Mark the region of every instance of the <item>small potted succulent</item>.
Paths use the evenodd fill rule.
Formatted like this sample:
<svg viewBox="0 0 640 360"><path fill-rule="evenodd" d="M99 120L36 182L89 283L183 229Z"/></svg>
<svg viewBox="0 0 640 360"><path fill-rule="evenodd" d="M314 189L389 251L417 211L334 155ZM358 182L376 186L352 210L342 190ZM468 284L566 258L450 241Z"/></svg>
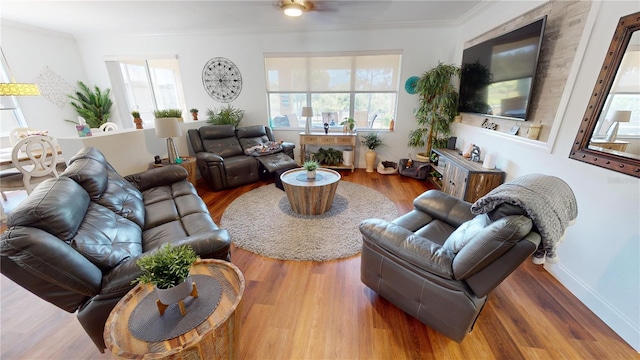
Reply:
<svg viewBox="0 0 640 360"><path fill-rule="evenodd" d="M190 112L194 121L197 121L198 119L198 111L200 111L196 108L192 108L191 110L190 108Z"/></svg>
<svg viewBox="0 0 640 360"><path fill-rule="evenodd" d="M131 112L131 116L132 115L134 119L134 123L136 124L136 129L143 129L143 122L141 118L140 119L140 115L139 111L135 110Z"/></svg>
<svg viewBox="0 0 640 360"><path fill-rule="evenodd" d="M151 284L155 286L156 292L161 303L165 305L176 303L188 296L193 291L193 283L189 277L191 266L198 259L193 249L187 245L174 246L168 243L156 251L140 258L135 262L143 273L133 283Z"/></svg>
<svg viewBox="0 0 640 360"><path fill-rule="evenodd" d="M316 177L316 170L317 170L319 166L318 162L317 162L313 160L308 160L310 161L306 161L303 163L303 167L307 172L307 179L315 179Z"/></svg>

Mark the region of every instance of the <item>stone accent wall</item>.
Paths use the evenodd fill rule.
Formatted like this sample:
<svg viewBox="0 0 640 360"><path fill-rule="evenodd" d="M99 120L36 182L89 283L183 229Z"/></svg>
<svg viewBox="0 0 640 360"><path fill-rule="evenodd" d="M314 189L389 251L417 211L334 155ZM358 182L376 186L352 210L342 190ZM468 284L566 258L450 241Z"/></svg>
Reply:
<svg viewBox="0 0 640 360"><path fill-rule="evenodd" d="M538 140L544 142L548 140L566 83L591 5L591 1L568 1L556 0L543 5L484 34L465 43L465 48L472 46L480 42L496 37L532 22L547 14L547 19L531 101L528 120L522 121L508 120L471 114L462 114L461 122L480 127L485 119L498 125L496 131L507 133L513 125L521 127L517 136L526 137L529 126L533 123L542 125Z"/></svg>

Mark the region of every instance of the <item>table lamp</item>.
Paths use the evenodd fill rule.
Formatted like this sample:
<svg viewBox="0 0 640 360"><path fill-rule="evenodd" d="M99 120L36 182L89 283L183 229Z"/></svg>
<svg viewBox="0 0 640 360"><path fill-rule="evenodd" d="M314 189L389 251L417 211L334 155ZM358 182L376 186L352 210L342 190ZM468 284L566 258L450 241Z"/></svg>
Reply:
<svg viewBox="0 0 640 360"><path fill-rule="evenodd" d="M308 118L306 120L305 133L308 134L310 133L310 117L314 116L313 115L313 111L312 107L303 107L301 116Z"/></svg>
<svg viewBox="0 0 640 360"><path fill-rule="evenodd" d="M620 122L629 122L631 115L631 111L619 110L615 110L611 119L612 124L607 132L605 140L609 142L616 142L617 134Z"/></svg>
<svg viewBox="0 0 640 360"><path fill-rule="evenodd" d="M182 132L177 120L177 118L155 118L155 126L156 136L160 138L167 138L167 146L169 163L176 164L179 156L174 142L173 137L177 137L182 135Z"/></svg>

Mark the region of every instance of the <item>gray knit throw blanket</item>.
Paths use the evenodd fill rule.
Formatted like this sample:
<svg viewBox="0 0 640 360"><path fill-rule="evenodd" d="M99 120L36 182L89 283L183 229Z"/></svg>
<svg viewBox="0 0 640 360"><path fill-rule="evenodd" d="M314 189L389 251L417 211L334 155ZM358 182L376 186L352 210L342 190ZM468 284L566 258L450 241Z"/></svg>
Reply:
<svg viewBox="0 0 640 360"><path fill-rule="evenodd" d="M555 250L558 242L563 237L565 230L577 216L578 212L576 199L571 189L566 182L556 177L540 174L529 174L515 179L499 186L475 202L471 208L471 212L475 214L489 213L502 203L508 203L521 207L537 228L542 240L540 245L534 255L534 263L541 264L547 261L553 263L557 262Z"/></svg>

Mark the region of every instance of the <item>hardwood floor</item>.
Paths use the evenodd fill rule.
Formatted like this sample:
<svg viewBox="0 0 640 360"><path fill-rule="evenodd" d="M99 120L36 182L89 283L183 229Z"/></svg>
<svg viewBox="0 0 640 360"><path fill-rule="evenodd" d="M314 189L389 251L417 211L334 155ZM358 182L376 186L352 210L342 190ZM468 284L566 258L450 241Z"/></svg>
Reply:
<svg viewBox="0 0 640 360"><path fill-rule="evenodd" d="M562 359L639 359L637 353L543 269L527 261L499 286L491 295L472 332L459 344L437 333L396 308L360 282L360 257L356 256L342 260L323 262L303 262L275 260L262 257L234 247L232 251L232 262L242 270L246 281L246 288L241 305L240 358L245 359ZM0 314L1 318L0 359L110 359L110 354L100 354L85 334L75 317L41 300L2 276ZM342 171L343 181L351 181L378 190L394 202L401 214L411 211L413 198L427 189L425 182L398 176L384 176L359 169L354 173ZM201 181L197 187L217 224L227 205L240 195L265 184L257 183L226 191L212 192Z"/></svg>

